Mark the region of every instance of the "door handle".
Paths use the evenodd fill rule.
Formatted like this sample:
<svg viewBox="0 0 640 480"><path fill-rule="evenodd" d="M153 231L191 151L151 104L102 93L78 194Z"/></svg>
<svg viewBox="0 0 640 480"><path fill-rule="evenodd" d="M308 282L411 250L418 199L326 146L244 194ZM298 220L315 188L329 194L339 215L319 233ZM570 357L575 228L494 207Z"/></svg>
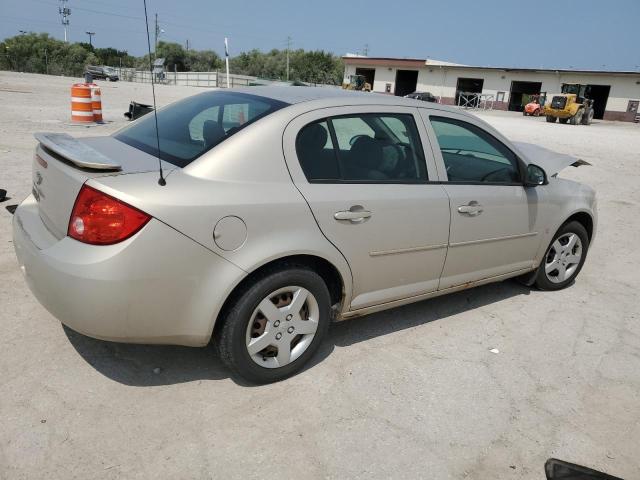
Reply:
<svg viewBox="0 0 640 480"><path fill-rule="evenodd" d="M477 216L483 212L483 207L475 201L473 201L466 205L462 205L457 208L459 213L471 216Z"/></svg>
<svg viewBox="0 0 640 480"><path fill-rule="evenodd" d="M356 223L363 221L367 218L371 217L372 212L367 210L350 210L352 209L344 211L339 211L334 214L334 218L337 220L347 220Z"/></svg>

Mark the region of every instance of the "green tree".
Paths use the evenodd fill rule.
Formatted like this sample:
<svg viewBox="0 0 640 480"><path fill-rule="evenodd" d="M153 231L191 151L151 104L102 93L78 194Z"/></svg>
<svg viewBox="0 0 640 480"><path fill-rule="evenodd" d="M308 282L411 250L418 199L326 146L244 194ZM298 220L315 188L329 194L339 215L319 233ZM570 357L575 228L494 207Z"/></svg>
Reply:
<svg viewBox="0 0 640 480"><path fill-rule="evenodd" d="M305 51L301 49L289 52L290 62L289 79L312 83L325 83L340 84L343 74L343 67L342 60L330 53L322 51ZM286 50L280 50L274 49L266 53L255 49L248 52L244 52L231 59L231 71L235 73L256 76L264 78L286 80Z"/></svg>
<svg viewBox="0 0 640 480"><path fill-rule="evenodd" d="M174 70L174 64L177 71L187 71L187 55L185 49L178 43L167 42L159 41L156 53L155 58L164 58L167 69Z"/></svg>
<svg viewBox="0 0 640 480"><path fill-rule="evenodd" d="M212 71L222 68L223 63L220 57L216 52L209 50L200 51L192 50L186 51L186 66L189 71L203 72Z"/></svg>
<svg viewBox="0 0 640 480"><path fill-rule="evenodd" d="M0 45L0 68L35 73L48 73L62 75L81 76L88 64L97 62L97 58L88 49L77 43L69 44L53 38L45 33L38 34L30 33L7 38Z"/></svg>

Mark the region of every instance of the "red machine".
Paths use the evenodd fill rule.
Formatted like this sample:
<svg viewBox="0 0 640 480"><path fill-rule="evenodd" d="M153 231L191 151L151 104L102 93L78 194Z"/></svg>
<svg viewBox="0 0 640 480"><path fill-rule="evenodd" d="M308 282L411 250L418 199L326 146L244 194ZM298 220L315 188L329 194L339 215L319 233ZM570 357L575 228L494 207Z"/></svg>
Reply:
<svg viewBox="0 0 640 480"><path fill-rule="evenodd" d="M546 99L546 94L540 94L531 96L531 101L524 106L523 115L528 116L526 115L533 116L539 116L542 112L543 107Z"/></svg>

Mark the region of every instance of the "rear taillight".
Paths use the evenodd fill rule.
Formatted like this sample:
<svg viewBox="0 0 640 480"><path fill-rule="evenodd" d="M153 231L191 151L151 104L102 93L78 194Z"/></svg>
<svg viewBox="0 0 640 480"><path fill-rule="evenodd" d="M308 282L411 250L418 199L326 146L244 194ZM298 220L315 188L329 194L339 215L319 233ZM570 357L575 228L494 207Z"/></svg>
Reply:
<svg viewBox="0 0 640 480"><path fill-rule="evenodd" d="M107 245L117 243L130 237L138 231L152 218L145 213L113 197L86 185L83 185L76 199L71 215L68 227L68 236L85 243L97 245Z"/></svg>

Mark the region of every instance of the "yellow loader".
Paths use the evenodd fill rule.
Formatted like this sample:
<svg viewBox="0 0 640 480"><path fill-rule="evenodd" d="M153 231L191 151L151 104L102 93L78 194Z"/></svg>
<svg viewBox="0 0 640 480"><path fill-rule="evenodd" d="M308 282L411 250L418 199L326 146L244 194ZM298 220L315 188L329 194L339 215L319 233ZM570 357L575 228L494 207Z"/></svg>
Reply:
<svg viewBox="0 0 640 480"><path fill-rule="evenodd" d="M562 93L553 96L551 102L546 103L543 110L547 122L554 123L558 120L562 124L570 123L573 125L590 125L594 117L593 100L586 97L586 85L574 84L564 84L562 88Z"/></svg>
<svg viewBox="0 0 640 480"><path fill-rule="evenodd" d="M370 83L366 82L366 78L362 75L350 75L348 83L343 83L341 88L348 90L354 90L370 92L373 89Z"/></svg>

